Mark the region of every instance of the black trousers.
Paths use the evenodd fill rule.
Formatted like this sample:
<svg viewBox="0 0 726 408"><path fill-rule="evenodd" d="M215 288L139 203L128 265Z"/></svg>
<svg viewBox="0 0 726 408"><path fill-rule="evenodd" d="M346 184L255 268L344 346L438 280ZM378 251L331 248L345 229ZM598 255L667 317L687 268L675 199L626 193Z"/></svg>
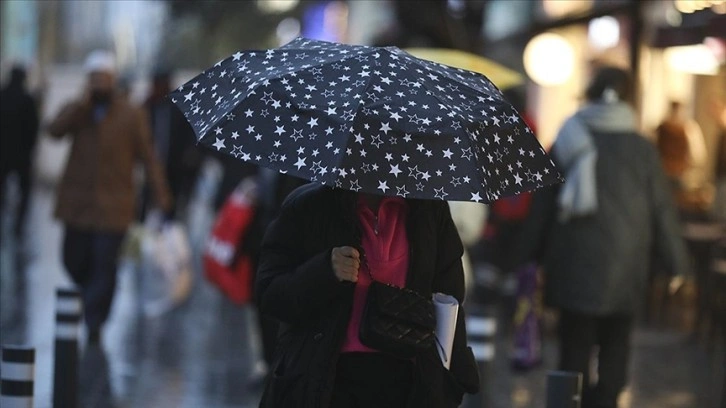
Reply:
<svg viewBox="0 0 726 408"><path fill-rule="evenodd" d="M342 353L339 359L336 372L336 378L330 407L341 408L405 408L411 391L413 378L413 363L408 360L403 360L380 353Z"/></svg>
<svg viewBox="0 0 726 408"><path fill-rule="evenodd" d="M83 230L67 226L63 247L63 259L65 267L75 284L80 288L84 307L84 317L88 328L91 332L99 330L108 318L116 286L117 266L119 251L124 237L124 233L114 232L103 232Z"/></svg>
<svg viewBox="0 0 726 408"><path fill-rule="evenodd" d="M559 336L560 340L560 370L580 372L583 374L583 393L582 408L617 408L617 400L619 395L626 383L633 318L629 315L594 316L562 311L560 318ZM599 352L597 357L598 377L597 383L591 385L589 376L591 359L595 346L599 346Z"/></svg>
<svg viewBox="0 0 726 408"><path fill-rule="evenodd" d="M16 173L18 177L20 193L20 201L17 214L13 221L13 231L18 238L23 231L26 216L29 205L30 192L31 188L31 166L28 162L27 165L20 166L12 168L4 166L0 166L0 205L4 204L5 196L6 182L11 174Z"/></svg>

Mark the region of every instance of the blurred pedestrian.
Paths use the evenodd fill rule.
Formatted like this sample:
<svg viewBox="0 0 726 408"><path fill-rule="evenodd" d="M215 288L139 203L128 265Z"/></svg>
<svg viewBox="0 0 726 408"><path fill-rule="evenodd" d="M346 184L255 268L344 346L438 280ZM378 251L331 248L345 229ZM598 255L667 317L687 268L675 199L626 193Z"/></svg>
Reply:
<svg viewBox="0 0 726 408"><path fill-rule="evenodd" d="M17 238L21 236L29 203L32 171L32 158L38 134L39 121L37 104L26 88L26 69L19 65L15 65L11 71L9 81L0 91L0 207L5 203L5 191L9 175L16 174L19 181L20 193L20 202L17 214L13 219L14 223L13 230Z"/></svg>
<svg viewBox="0 0 726 408"><path fill-rule="evenodd" d="M705 177L705 167L707 159L707 153L704 139L700 126L694 121L687 118L683 104L677 101L671 101L667 116L656 130L656 140L662 163L674 193L681 207L687 210L695 208L703 211L707 205L706 189L704 191Z"/></svg>
<svg viewBox="0 0 726 408"><path fill-rule="evenodd" d="M711 105L711 113L717 125L718 132L717 139L715 182L716 186L716 195L713 207L713 212L716 218L723 222L726 222L726 104L714 98Z"/></svg>
<svg viewBox="0 0 726 408"><path fill-rule="evenodd" d="M560 369L584 373L583 407L614 408L625 384L634 314L645 297L651 254L655 254L662 267L673 274L683 274L687 267L686 254L668 184L655 148L636 132L635 114L628 102L632 88L629 73L616 68L602 67L595 75L586 92L586 104L564 123L553 147L554 158L565 173L566 182L562 186L535 194L526 240L537 239L545 273L545 301L560 310ZM590 364L595 347L599 347L597 362L597 384L590 384Z"/></svg>
<svg viewBox="0 0 726 408"><path fill-rule="evenodd" d="M666 174L674 186L680 187L681 182L681 178L689 166L689 154L688 139L681 112L683 106L678 102L672 100L666 119L660 124L656 130L656 140L663 166Z"/></svg>
<svg viewBox="0 0 726 408"><path fill-rule="evenodd" d="M277 219L269 226L263 242L257 281L257 292L262 311L278 319L282 325L271 377L261 403L261 407L432 407L457 407L461 402L464 392L476 392L479 385L477 366L467 345L462 307L457 323L450 369L444 368L434 347L419 352L414 359L380 351L364 344L359 335L366 298L373 276L378 281L415 290L425 298L436 292L451 294L462 303L465 289L461 260L463 248L446 203L439 201L415 200L358 193L313 184L296 189L287 199Z"/></svg>
<svg viewBox="0 0 726 408"><path fill-rule="evenodd" d="M150 92L144 105L149 115L155 151L164 166L167 181L175 204L170 215L181 215L186 209L201 162L201 153L196 147L196 138L193 130L182 113L173 104L167 96L172 91L171 78L171 72L159 69L153 76ZM143 199L142 218L150 204L150 193L148 187L144 189Z"/></svg>
<svg viewBox="0 0 726 408"><path fill-rule="evenodd" d="M134 166L139 159L144 162L146 172L155 190L157 205L163 210L171 209L171 201L163 173L154 154L146 112L132 106L117 92L114 54L99 50L88 55L84 68L88 75L88 87L80 99L67 104L49 126L50 135L59 138L69 134L72 138L72 146L64 175L58 190L56 215L65 225L65 236L63 246L63 259L65 267L73 280L81 289L84 306L84 315L90 343L99 343L101 329L109 314L115 289L118 253L127 228L134 218L135 200L133 177Z"/></svg>

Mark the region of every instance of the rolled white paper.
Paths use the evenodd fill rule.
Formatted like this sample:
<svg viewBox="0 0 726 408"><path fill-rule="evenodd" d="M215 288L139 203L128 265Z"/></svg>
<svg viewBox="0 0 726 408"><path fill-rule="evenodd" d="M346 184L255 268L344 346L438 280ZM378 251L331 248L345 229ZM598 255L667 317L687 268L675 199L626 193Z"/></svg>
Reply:
<svg viewBox="0 0 726 408"><path fill-rule="evenodd" d="M445 368L449 369L450 365L457 320L459 305L457 299L452 296L441 293L436 293L432 295L435 308L436 318L436 329L435 333L437 341L436 347Z"/></svg>

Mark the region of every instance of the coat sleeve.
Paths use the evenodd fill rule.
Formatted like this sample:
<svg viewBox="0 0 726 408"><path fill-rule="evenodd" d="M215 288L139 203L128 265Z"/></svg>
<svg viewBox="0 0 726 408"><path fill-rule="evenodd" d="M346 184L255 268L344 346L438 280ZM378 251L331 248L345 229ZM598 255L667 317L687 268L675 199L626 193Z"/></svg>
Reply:
<svg viewBox="0 0 726 408"><path fill-rule="evenodd" d="M56 138L60 138L70 133L78 131L83 122L85 116L89 114L88 107L79 101L75 101L64 106L55 118L48 126L48 131L50 135Z"/></svg>
<svg viewBox="0 0 726 408"><path fill-rule="evenodd" d="M438 240L440 247L437 252L436 267L437 272L432 285L433 292L441 292L455 297L460 303L454 340L450 371L454 378L459 384L462 390L472 394L478 392L480 384L479 380L478 369L471 350L467 345L466 318L463 303L465 291L464 275L461 259L463 252L463 247L449 210L448 204L445 204L440 214L438 230Z"/></svg>
<svg viewBox="0 0 726 408"><path fill-rule="evenodd" d="M138 112L137 128L135 133L136 137L136 145L138 157L143 161L147 177L150 181L151 186L154 193L156 205L164 211L169 211L172 206L172 200L163 170L153 148L150 126L146 113L140 110Z"/></svg>
<svg viewBox="0 0 726 408"><path fill-rule="evenodd" d="M282 208L280 215L269 226L263 240L257 277L256 292L261 312L293 326L305 325L315 320L334 298L342 294L348 284L339 282L332 269L331 258L332 248L311 256L304 253L303 247L305 243L310 241L315 231L306 226L305 217L310 215L298 209L296 203L287 202Z"/></svg>
<svg viewBox="0 0 726 408"><path fill-rule="evenodd" d="M688 269L687 251L683 240L671 190L659 160L653 148L649 148L646 162L649 166L649 192L652 208L652 221L654 241L654 248L656 257L671 275L684 275Z"/></svg>
<svg viewBox="0 0 726 408"><path fill-rule="evenodd" d="M515 239L513 255L504 265L505 270L511 271L516 269L527 263L534 262L542 264L546 250L546 241L551 229L556 221L557 213L557 197L559 192L560 186L549 186L532 193L532 200L528 214L522 226L522 229Z"/></svg>

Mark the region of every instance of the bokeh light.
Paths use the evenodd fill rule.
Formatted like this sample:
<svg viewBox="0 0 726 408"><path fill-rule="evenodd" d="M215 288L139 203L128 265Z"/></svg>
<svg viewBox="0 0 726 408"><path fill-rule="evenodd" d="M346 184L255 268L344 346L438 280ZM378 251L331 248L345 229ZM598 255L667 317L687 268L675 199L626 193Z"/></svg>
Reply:
<svg viewBox="0 0 726 408"><path fill-rule="evenodd" d="M530 78L538 84L544 86L553 86L565 83L572 75L574 68L574 51L572 47L562 36L552 33L543 33L533 38L527 45L524 51L524 63L525 69Z"/></svg>

